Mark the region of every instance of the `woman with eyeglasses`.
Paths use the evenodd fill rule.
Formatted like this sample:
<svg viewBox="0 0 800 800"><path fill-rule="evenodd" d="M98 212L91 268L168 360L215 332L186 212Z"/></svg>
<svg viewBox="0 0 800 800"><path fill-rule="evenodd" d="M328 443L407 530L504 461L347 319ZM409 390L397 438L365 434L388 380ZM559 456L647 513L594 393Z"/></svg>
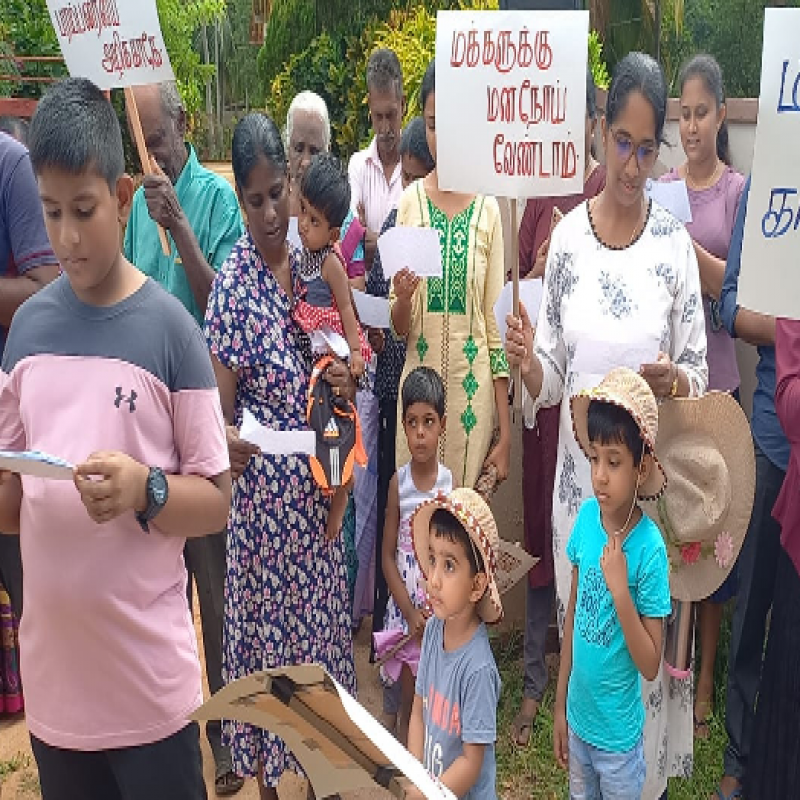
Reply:
<svg viewBox="0 0 800 800"><path fill-rule="evenodd" d="M722 74L718 63L712 56L703 54L693 57L683 68L679 77L681 110L679 129L686 162L661 177L663 181L685 180L692 214L692 221L686 225L694 243L700 274L708 348L709 389L731 392L738 398L740 379L734 342L721 322L718 305L732 233L745 182L745 177L730 166L725 97ZM734 569L721 587L698 607L698 622L701 651L699 673L694 704L694 735L705 740L709 734L708 722L712 709L715 659L724 604L736 594L738 572Z"/></svg>
<svg viewBox="0 0 800 800"><path fill-rule="evenodd" d="M663 133L668 95L661 68L651 57L634 51L621 60L614 72L601 129L607 169L604 191L567 214L553 230L544 276L545 288L536 331L523 307L518 318L508 317L507 352L510 365L522 368L525 423L532 426L539 408L560 405L559 448L553 499L553 542L559 627L564 625L572 567L565 550L581 502L593 495L590 466L573 437L569 398L576 392L595 386L613 366L637 367L657 397L700 395L707 386L706 341L699 270L692 241L684 226L644 194L645 183L656 160ZM690 679L678 682L661 672L654 682L642 687L647 708L644 739L647 774L642 799L653 800L665 792L668 775L686 776L691 771L693 747Z"/></svg>

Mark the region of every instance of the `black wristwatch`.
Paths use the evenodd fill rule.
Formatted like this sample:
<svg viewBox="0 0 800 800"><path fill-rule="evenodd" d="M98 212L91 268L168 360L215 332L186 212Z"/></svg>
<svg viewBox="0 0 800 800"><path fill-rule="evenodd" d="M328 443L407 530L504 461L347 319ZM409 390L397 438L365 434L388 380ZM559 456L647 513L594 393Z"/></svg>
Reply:
<svg viewBox="0 0 800 800"><path fill-rule="evenodd" d="M136 518L145 533L150 533L148 522L156 517L167 503L168 495L168 482L165 473L159 467L150 467L146 485L147 506L143 513L136 513Z"/></svg>

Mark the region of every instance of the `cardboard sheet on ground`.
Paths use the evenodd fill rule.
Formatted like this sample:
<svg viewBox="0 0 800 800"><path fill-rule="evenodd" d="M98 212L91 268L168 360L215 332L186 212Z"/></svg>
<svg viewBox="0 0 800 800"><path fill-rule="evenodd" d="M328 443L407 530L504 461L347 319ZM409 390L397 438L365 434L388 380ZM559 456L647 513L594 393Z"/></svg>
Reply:
<svg viewBox="0 0 800 800"><path fill-rule="evenodd" d="M636 342L615 342L587 334L578 341L572 361L572 372L596 377L598 382L614 368L625 367L637 372L643 364L655 363L659 352L659 339L656 335L649 336L645 334Z"/></svg>
<svg viewBox="0 0 800 800"><path fill-rule="evenodd" d="M391 279L404 268L408 268L419 277L443 277L439 235L435 228L396 226L383 233L378 239L377 243L384 275L387 279Z"/></svg>
<svg viewBox="0 0 800 800"><path fill-rule="evenodd" d="M656 181L648 179L645 189L646 195L664 208L684 224L692 222L692 216L686 183L682 180L667 182Z"/></svg>
<svg viewBox="0 0 800 800"><path fill-rule="evenodd" d="M519 281L519 296L520 302L524 307L533 325L535 325L538 317L543 291L543 283L541 279L532 279ZM494 312L502 342L505 343L507 330L506 317L513 310L513 282L507 282L501 292L494 306Z"/></svg>
<svg viewBox="0 0 800 800"><path fill-rule="evenodd" d="M362 325L375 328L386 329L390 327L390 312L388 299L380 297L376 297L357 290L352 290L353 299Z"/></svg>
<svg viewBox="0 0 800 800"><path fill-rule="evenodd" d="M381 785L399 798L405 795L406 778L432 800L456 800L452 793L435 783L420 763L342 687L318 664L273 669L247 676L225 686L191 716L196 720L229 719L250 724L269 731L283 740L302 766L318 799L338 793Z"/></svg>
<svg viewBox="0 0 800 800"><path fill-rule="evenodd" d="M249 410L245 408L239 434L240 438L259 447L263 453L273 455L312 455L316 454L315 435L312 430L303 430L283 431L271 429L261 424Z"/></svg>
<svg viewBox="0 0 800 800"><path fill-rule="evenodd" d="M57 480L72 480L74 467L70 463L52 455L36 451L0 451L0 469L18 474Z"/></svg>

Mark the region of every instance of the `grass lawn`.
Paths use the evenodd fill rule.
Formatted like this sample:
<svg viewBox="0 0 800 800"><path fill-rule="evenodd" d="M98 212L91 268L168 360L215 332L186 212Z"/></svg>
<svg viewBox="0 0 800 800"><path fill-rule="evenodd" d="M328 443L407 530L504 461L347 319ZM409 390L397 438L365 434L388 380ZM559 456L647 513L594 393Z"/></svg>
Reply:
<svg viewBox="0 0 800 800"><path fill-rule="evenodd" d="M568 797L566 773L557 765L552 752L552 717L558 662L556 655L548 658L551 679L536 720L529 745L524 749L516 746L511 740L511 726L522 696L522 637L519 632L493 639L493 647L503 684L498 716L497 768L499 796L505 800L520 800L525 797L534 800L561 800ZM724 709L731 607L724 616L715 670L714 712L710 720L710 738L706 741L695 740L694 774L691 780L671 779L669 783L669 800L705 800L713 791L721 775L723 753L726 742L724 723Z"/></svg>

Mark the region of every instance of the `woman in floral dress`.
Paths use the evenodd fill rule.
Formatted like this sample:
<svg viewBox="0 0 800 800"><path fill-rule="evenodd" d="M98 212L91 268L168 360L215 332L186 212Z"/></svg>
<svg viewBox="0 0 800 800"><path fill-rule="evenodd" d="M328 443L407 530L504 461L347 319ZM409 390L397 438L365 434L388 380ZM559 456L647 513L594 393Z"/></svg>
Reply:
<svg viewBox="0 0 800 800"><path fill-rule="evenodd" d="M644 198L644 184L658 156L666 112L667 91L661 68L650 56L632 52L618 64L609 92L602 131L608 177L603 191L566 215L553 231L545 272L544 296L533 342L533 327L524 313L521 321L509 318L508 353L511 365L520 364L527 394L524 411L526 425L533 425L538 408L560 405L559 445L553 501L553 543L559 626L562 626L570 588L571 565L565 551L580 504L592 494L590 466L573 437L569 400L574 393L595 386L614 365L639 368L657 397L700 395L707 387L706 340L699 271L692 241L684 226L665 210ZM667 777L691 775L693 744L691 677L683 682L670 678L662 671L653 682L644 681L643 692L647 712L644 735L647 776L642 800L656 800L666 788ZM640 355L645 362L629 363Z"/></svg>
<svg viewBox="0 0 800 800"><path fill-rule="evenodd" d="M289 214L286 158L278 127L265 115L251 114L238 123L233 140L233 168L238 192L249 226L216 277L209 300L205 326L227 423L234 484L228 532L224 630L224 679L228 682L262 669L311 662L321 663L350 693L356 692L344 548L341 537L330 543L324 535L329 504L314 483L306 457L263 455L236 437L244 409L251 411L262 425L281 430L306 429L305 413L311 355L307 339L292 318L291 311L298 284L299 251L286 241ZM244 776L260 775L261 797L275 800L277 783L285 769L300 769L279 738L243 723L225 722L225 740L231 746L235 773ZM342 394L355 392L345 365L336 362L325 376Z"/></svg>

